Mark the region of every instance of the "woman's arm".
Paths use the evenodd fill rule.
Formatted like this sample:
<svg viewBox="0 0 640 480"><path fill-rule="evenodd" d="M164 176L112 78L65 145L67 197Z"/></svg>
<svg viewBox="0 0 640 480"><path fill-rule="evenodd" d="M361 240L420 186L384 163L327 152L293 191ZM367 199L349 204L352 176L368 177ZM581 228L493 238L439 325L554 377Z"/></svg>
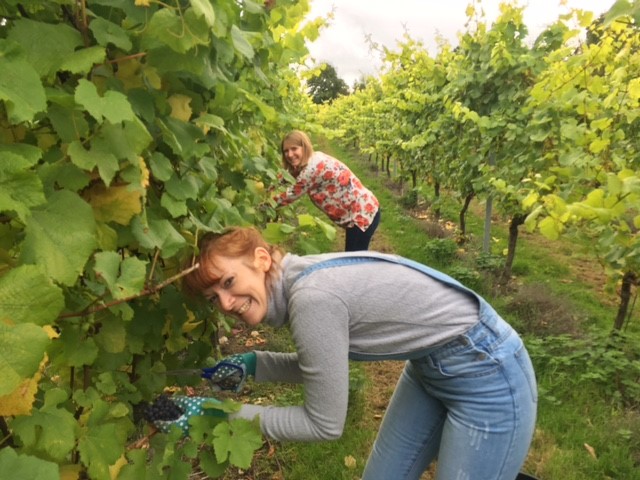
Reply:
<svg viewBox="0 0 640 480"><path fill-rule="evenodd" d="M277 205L278 206L285 206L291 204L309 191L313 185L316 173L312 163L310 162L299 174L296 179L296 183L292 184L284 191L278 194L273 198Z"/></svg>
<svg viewBox="0 0 640 480"><path fill-rule="evenodd" d="M314 441L335 439L341 437L346 418L348 402L349 371L348 350L349 340L348 311L339 298L330 293L323 292L315 288L298 289L290 299L290 313L292 333L297 350L298 370L304 385L305 405L290 407L267 407L252 405L244 405L239 413L232 415L250 419L259 416L263 433L270 438L283 441ZM279 361L284 366L294 359L284 354L271 357L271 353L263 352L259 355L256 376L262 377L261 365L276 367Z"/></svg>

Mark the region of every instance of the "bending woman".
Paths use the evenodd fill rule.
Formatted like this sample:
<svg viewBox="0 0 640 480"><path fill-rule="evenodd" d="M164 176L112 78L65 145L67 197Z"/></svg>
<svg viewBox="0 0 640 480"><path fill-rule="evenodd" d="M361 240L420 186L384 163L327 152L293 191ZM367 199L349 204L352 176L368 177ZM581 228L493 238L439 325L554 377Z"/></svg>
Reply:
<svg viewBox="0 0 640 480"><path fill-rule="evenodd" d="M246 405L231 416L252 419L259 416L262 431L267 437L282 441L315 441L336 439L342 435L347 413L349 386L349 360L406 360L363 474L363 480L418 479L431 463L437 458L437 480L474 479L514 480L525 460L534 430L537 402L537 389L533 367L521 338L482 297L443 273L403 257L371 252L334 253L304 256L285 254L265 241L254 228L234 228L223 234L208 234L202 239L199 257L200 268L186 277L186 287L210 300L223 313L254 327L263 322L275 327L289 327L295 346L295 353L255 351L222 360L240 365L244 376L253 374L257 382L301 382L304 386L304 405L283 407ZM213 378L222 383L230 378Z"/></svg>
<svg viewBox="0 0 640 480"><path fill-rule="evenodd" d="M379 202L373 193L365 187L353 172L342 162L322 152L315 152L308 136L303 132L295 130L285 136L281 144L283 166L296 179L296 183L274 198L277 206L286 206L307 193L313 203L321 210L338 226L346 230L345 251L368 250L371 239L378 225L380 218Z"/></svg>

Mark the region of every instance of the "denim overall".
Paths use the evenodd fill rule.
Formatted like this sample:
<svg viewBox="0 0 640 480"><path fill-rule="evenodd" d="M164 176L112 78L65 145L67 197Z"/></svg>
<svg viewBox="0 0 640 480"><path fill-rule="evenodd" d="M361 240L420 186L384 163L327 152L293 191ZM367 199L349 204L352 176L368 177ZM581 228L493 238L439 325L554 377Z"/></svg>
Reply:
<svg viewBox="0 0 640 480"><path fill-rule="evenodd" d="M537 405L537 390L534 371L527 352L519 336L483 298L448 275L406 258L368 253L330 259L307 267L293 281L320 269L384 261L409 267L477 299L479 306L479 322L466 332L443 344L410 354L386 355L384 359L408 359L391 399L361 480L418 480L432 461L437 460L436 480L514 480L525 460L534 431ZM381 360L381 355L372 357L359 353L350 353L352 360Z"/></svg>

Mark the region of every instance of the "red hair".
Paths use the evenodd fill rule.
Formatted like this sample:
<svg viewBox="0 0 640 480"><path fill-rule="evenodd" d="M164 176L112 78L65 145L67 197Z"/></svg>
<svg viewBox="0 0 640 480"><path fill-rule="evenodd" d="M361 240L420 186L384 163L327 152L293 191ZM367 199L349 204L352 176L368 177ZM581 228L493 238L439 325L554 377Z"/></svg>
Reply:
<svg viewBox="0 0 640 480"><path fill-rule="evenodd" d="M248 261L253 262L256 248L261 247L268 251L273 260L267 275L267 286L269 287L279 272L279 260L282 256L279 248L266 242L258 230L252 227L232 227L220 233L208 232L201 239L199 243L199 253L195 260L200 267L186 275L183 280L183 286L187 293L193 296L201 296L206 289L220 279L213 271L214 257L219 256L233 258L245 257Z"/></svg>

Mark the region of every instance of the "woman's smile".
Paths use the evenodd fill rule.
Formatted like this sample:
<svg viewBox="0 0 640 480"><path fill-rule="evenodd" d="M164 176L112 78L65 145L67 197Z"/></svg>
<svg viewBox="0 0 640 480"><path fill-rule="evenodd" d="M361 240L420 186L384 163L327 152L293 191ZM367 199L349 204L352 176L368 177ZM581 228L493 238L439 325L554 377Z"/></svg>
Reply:
<svg viewBox="0 0 640 480"><path fill-rule="evenodd" d="M204 293L222 313L235 317L250 325L256 325L262 321L266 315L268 306L268 293L266 285L266 272L268 266L263 267L263 262L252 261L244 257L234 257L216 256L210 266L212 278L218 278Z"/></svg>

